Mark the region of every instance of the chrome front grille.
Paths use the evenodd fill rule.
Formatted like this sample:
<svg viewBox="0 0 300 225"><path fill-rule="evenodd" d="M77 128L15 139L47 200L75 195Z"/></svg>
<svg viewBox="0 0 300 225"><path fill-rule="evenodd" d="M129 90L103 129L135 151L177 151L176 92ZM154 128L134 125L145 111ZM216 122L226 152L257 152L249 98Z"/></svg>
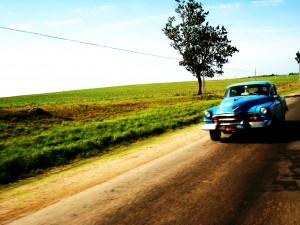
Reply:
<svg viewBox="0 0 300 225"><path fill-rule="evenodd" d="M249 122L253 120L253 116L255 115L258 116L254 113L248 113L246 114L221 114L213 116L214 121L215 120L217 120L218 123L222 125L227 125L242 124L246 122Z"/></svg>

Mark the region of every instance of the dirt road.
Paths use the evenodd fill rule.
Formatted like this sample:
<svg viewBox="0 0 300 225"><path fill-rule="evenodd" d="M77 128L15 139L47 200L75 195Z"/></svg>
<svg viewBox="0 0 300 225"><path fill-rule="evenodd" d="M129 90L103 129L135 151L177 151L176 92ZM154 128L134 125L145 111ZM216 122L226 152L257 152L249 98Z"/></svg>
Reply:
<svg viewBox="0 0 300 225"><path fill-rule="evenodd" d="M183 133L176 133L166 139L164 143L147 145L137 151L127 152L124 156L113 159L97 161L92 164L84 165L72 170L57 174L44 180L23 186L1 195L0 203L1 219L2 223L23 224L300 224L300 114L299 110L300 100L299 95L288 99L290 110L287 115L287 121L281 131L259 132L253 132L240 135L225 135L221 142L212 142L206 133L197 128L192 128Z"/></svg>

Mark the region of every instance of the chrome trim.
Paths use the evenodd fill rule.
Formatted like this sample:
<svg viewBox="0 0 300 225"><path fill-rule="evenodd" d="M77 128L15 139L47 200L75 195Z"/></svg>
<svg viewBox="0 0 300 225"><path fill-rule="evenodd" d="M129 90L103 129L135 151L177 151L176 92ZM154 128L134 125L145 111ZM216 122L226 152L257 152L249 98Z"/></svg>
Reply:
<svg viewBox="0 0 300 225"><path fill-rule="evenodd" d="M220 126L227 126L238 125L242 124L240 122L230 123L222 123L221 121Z"/></svg>
<svg viewBox="0 0 300 225"><path fill-rule="evenodd" d="M235 114L229 113L231 114L219 114L212 117L212 118L216 118L219 122L212 124L203 124L202 127L203 130L226 130L227 125L228 126L236 126L237 131L238 130L256 128L263 128L269 126L272 122L268 120L254 121L250 118L254 115L258 115L259 117L259 114L255 113L241 113Z"/></svg>
<svg viewBox="0 0 300 225"><path fill-rule="evenodd" d="M249 115L253 115L258 114L254 112L250 112L248 113L230 113L226 114L228 113L218 114L214 115L213 118L218 117L227 117L238 116L236 117L240 116Z"/></svg>
<svg viewBox="0 0 300 225"><path fill-rule="evenodd" d="M262 121L257 121L259 122L249 122L249 123L252 129L253 128L262 128L267 126L267 123Z"/></svg>
<svg viewBox="0 0 300 225"><path fill-rule="evenodd" d="M234 121L238 119L235 118L219 118L223 121Z"/></svg>
<svg viewBox="0 0 300 225"><path fill-rule="evenodd" d="M204 130L216 130L217 126L216 124L203 124L201 128Z"/></svg>

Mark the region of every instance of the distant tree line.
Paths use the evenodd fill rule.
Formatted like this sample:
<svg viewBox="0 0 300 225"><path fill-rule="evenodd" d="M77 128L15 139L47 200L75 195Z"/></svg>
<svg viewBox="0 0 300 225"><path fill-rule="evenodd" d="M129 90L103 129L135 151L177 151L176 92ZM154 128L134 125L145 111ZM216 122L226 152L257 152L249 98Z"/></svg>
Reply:
<svg viewBox="0 0 300 225"><path fill-rule="evenodd" d="M255 77L271 77L278 76L282 76L282 73L281 75L279 74L271 74L269 75L258 75ZM290 72L292 73L287 74L290 75L298 75L298 73ZM252 76L244 77L247 78L253 78L253 74Z"/></svg>

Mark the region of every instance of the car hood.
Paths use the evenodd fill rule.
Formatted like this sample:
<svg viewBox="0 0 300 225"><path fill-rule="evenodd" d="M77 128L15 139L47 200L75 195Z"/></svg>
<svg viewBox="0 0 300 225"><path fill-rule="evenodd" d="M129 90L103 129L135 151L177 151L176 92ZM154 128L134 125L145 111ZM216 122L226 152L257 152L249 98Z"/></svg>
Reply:
<svg viewBox="0 0 300 225"><path fill-rule="evenodd" d="M223 100L216 111L215 110L215 114L234 113L248 112L250 108L254 107L254 106L262 104L270 101L270 97L269 96L261 95L251 95L247 96L239 96L227 98L223 99Z"/></svg>

